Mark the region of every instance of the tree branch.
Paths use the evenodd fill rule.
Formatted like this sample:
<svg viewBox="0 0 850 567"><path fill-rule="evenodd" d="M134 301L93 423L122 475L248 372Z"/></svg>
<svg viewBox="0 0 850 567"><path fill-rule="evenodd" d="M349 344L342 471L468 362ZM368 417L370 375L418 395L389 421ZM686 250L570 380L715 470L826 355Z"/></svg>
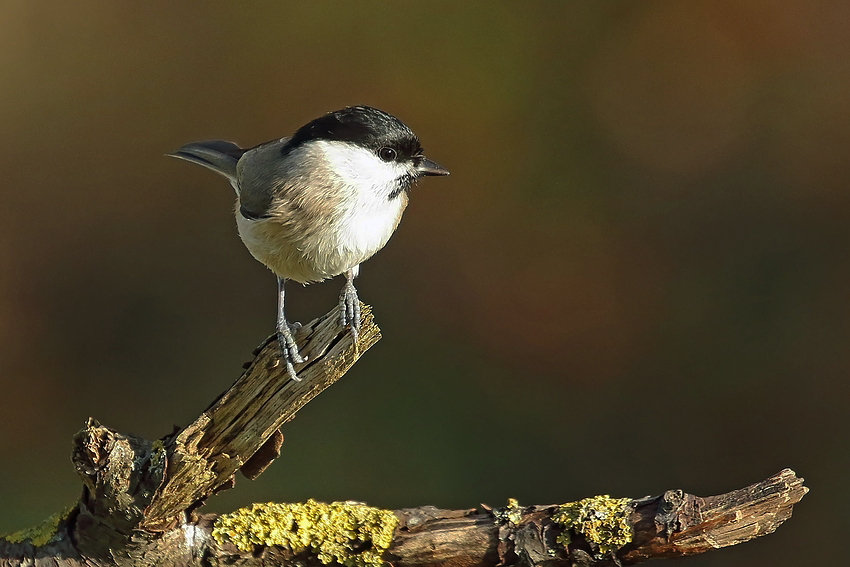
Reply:
<svg viewBox="0 0 850 567"><path fill-rule="evenodd" d="M380 333L368 306L362 305L361 328L356 346L352 336L340 327L336 310L300 329L297 335L300 352L308 361L297 370L300 382L288 379L285 368L278 364L278 348L276 340L267 340L243 375L192 424L162 441L168 452L168 475L146 511L142 529L161 531L173 526L180 512L197 508L212 493L232 486L235 472L242 469L249 478L256 478L279 454L282 437L279 431L280 426L293 418L295 413L321 392L342 377L360 356L380 339Z"/></svg>
<svg viewBox="0 0 850 567"><path fill-rule="evenodd" d="M84 429L75 435L72 459L85 487L79 502L65 513L52 516L41 526L0 537L0 567L24 565L46 566L153 565L240 565L313 564L331 559L359 567L391 562L394 567L416 567L433 565L494 567L511 564L593 565L634 564L651 558L684 556L743 542L770 533L791 516L792 508L808 490L789 468L758 484L719 496L700 498L675 489L657 497L632 500L600 497L566 505L520 507L515 502L504 508L476 510L439 510L430 506L387 512L352 503L283 505L239 511L227 516L193 514L211 494L233 486L236 470L254 479L279 455L283 438L278 428L318 394L341 377L381 336L366 305L358 342L340 326L336 310L300 329L296 336L301 351L309 360L297 370L300 382L290 380L278 361L276 340L262 344L240 378L187 427L153 441L119 433L89 418Z"/></svg>

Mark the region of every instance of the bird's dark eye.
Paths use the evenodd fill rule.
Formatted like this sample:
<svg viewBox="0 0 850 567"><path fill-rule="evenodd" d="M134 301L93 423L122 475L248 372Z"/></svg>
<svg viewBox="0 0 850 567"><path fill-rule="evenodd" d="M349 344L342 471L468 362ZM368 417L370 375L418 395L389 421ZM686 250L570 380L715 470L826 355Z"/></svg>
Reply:
<svg viewBox="0 0 850 567"><path fill-rule="evenodd" d="M397 156L397 152L393 149L389 147L383 147L378 150L378 155L383 161L388 162L395 160Z"/></svg>

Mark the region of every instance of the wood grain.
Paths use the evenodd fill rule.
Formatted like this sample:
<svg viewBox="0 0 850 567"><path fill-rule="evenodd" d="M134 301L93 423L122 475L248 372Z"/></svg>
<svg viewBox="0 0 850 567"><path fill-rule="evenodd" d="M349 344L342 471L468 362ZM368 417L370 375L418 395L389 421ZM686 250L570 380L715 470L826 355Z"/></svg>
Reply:
<svg viewBox="0 0 850 567"><path fill-rule="evenodd" d="M153 441L115 431L90 418L74 439L72 459L84 487L79 502L69 512L22 536L0 537L0 567L61 567L94 566L320 565L309 553L294 554L282 547L264 547L245 553L226 543L219 545L210 533L217 516L193 513L213 493L233 486L237 470L254 479L280 454L283 438L278 428L296 415L297 411L341 377L381 337L368 306L362 305L362 327L356 345L350 332L340 326L336 309L299 330L295 338L308 361L296 368L301 381L292 381L278 362L277 343L271 339L260 346L240 377L188 426ZM628 523L634 535L630 544L605 555L579 533L571 533L568 549L556 540L565 529L551 519L560 506L538 505L511 509L510 522L504 509L445 510L427 506L394 511L400 523L384 558L394 567L493 567L511 565L577 566L635 564L649 559L687 556L737 544L771 533L791 516L793 506L809 491L792 470L786 469L762 482L718 496L700 497L675 489L655 497L631 500L628 509Z"/></svg>

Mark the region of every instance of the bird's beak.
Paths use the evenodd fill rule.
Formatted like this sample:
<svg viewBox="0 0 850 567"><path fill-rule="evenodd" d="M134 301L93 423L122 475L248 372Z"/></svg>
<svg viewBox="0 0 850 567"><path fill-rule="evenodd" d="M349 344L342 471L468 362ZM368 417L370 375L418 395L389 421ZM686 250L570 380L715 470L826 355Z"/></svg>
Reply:
<svg viewBox="0 0 850 567"><path fill-rule="evenodd" d="M449 171L438 164L424 157L420 159L415 168L419 175L426 176L444 176L449 175Z"/></svg>

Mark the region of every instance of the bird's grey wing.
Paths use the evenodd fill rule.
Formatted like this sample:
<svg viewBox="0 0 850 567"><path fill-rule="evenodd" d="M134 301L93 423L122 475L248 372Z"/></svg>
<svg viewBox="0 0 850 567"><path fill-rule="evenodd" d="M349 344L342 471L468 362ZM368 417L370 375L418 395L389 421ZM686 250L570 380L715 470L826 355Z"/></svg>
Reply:
<svg viewBox="0 0 850 567"><path fill-rule="evenodd" d="M183 146L174 152L166 155L191 162L207 168L227 178L236 189L237 181L237 163L246 151L234 143L221 140L211 140L190 143Z"/></svg>
<svg viewBox="0 0 850 567"><path fill-rule="evenodd" d="M246 151L237 164L236 177L238 181L240 209L242 216L250 220L257 220L269 217L271 208L276 196L276 192L280 190L282 176L285 176L286 169L283 163L284 156L283 151L289 138L282 138L265 143Z"/></svg>

